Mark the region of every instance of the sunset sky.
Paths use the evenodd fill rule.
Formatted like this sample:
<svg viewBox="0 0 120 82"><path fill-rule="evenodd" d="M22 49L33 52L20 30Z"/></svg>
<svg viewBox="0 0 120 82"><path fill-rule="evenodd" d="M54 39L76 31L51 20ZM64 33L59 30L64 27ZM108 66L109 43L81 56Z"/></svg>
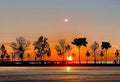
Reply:
<svg viewBox="0 0 120 82"><path fill-rule="evenodd" d="M19 36L25 36L28 40L33 41L37 40L37 38L41 35L42 35L48 38L50 42L54 42L59 40L60 39L72 40L73 39L77 37L86 37L88 41L89 42L98 41L96 42L108 41L114 46L119 47L120 45L120 0L0 0L0 43L4 43L3 42L7 43L15 41L15 38ZM68 21L68 22L63 21L67 17Z"/></svg>

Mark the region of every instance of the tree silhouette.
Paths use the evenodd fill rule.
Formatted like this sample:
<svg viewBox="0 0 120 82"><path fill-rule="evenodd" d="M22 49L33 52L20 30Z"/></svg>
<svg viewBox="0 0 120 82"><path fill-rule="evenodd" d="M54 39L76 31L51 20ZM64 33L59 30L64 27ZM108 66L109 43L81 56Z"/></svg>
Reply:
<svg viewBox="0 0 120 82"><path fill-rule="evenodd" d="M79 63L81 63L80 56L80 50L81 46L85 46L85 48L88 42L87 43L86 38L75 38L72 43L72 44L77 46L79 51Z"/></svg>
<svg viewBox="0 0 120 82"><path fill-rule="evenodd" d="M111 49L111 44L108 42L102 42L102 46L101 44L102 51L104 48L106 52L106 58L105 59L107 64L107 51L110 47Z"/></svg>
<svg viewBox="0 0 120 82"><path fill-rule="evenodd" d="M35 41L33 45L34 45L34 50L36 50L35 54L36 52L35 57L35 61L37 56L37 58L40 58L41 61L43 59L41 58L45 59L43 58L45 54L46 55L49 57L50 57L51 53L51 51L49 45L47 41L47 38L45 38L42 36L40 36L37 41Z"/></svg>
<svg viewBox="0 0 120 82"><path fill-rule="evenodd" d="M120 50L116 50L115 54L116 58L117 63L118 62L118 58L120 54L119 51Z"/></svg>
<svg viewBox="0 0 120 82"><path fill-rule="evenodd" d="M26 40L23 36L18 37L16 39L16 44L15 42L11 43L10 47L14 50L14 54L12 55L18 55L22 62L24 58L24 54L27 48L29 47L30 43L30 42Z"/></svg>
<svg viewBox="0 0 120 82"><path fill-rule="evenodd" d="M28 52L27 56L28 61L30 57L31 57L29 53Z"/></svg>
<svg viewBox="0 0 120 82"><path fill-rule="evenodd" d="M5 51L5 47L3 43L1 47L2 48L0 48L3 53Z"/></svg>
<svg viewBox="0 0 120 82"><path fill-rule="evenodd" d="M86 61L87 65L89 63L89 59L88 59L90 56L90 54L88 50L86 53L87 60Z"/></svg>
<svg viewBox="0 0 120 82"><path fill-rule="evenodd" d="M63 57L63 62L64 60L65 53L69 51L70 49L71 51L71 46L68 44L67 44L65 40L59 40L57 45L55 45L55 50L56 48L57 54L61 57Z"/></svg>
<svg viewBox="0 0 120 82"><path fill-rule="evenodd" d="M1 59L3 60L4 59L4 55L1 55Z"/></svg>
<svg viewBox="0 0 120 82"><path fill-rule="evenodd" d="M9 61L10 56L10 54L9 56L7 53L6 57Z"/></svg>
<svg viewBox="0 0 120 82"><path fill-rule="evenodd" d="M99 47L99 45L96 41L90 46L94 53L94 64L96 64L96 54L97 56L96 51Z"/></svg>
<svg viewBox="0 0 120 82"><path fill-rule="evenodd" d="M6 53L6 50L4 45L2 44L1 48L0 48L2 53L1 54L1 59L3 60Z"/></svg>
<svg viewBox="0 0 120 82"><path fill-rule="evenodd" d="M2 53L1 56L2 61L5 57L5 55L8 60L10 57L10 55L8 55L7 51L4 45L3 43L0 49Z"/></svg>
<svg viewBox="0 0 120 82"><path fill-rule="evenodd" d="M100 51L100 54L99 54L101 58L101 65L102 63L104 54L103 51Z"/></svg>

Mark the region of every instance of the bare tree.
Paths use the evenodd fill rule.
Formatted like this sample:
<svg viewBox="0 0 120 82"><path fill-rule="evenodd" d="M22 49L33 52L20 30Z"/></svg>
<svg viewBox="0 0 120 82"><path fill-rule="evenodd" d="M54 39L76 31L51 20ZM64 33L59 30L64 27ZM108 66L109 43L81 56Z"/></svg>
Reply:
<svg viewBox="0 0 120 82"><path fill-rule="evenodd" d="M96 51L99 47L99 45L96 41L89 47L93 50L94 54L94 64L96 64Z"/></svg>
<svg viewBox="0 0 120 82"><path fill-rule="evenodd" d="M49 39L42 37L44 36L40 36L37 41L35 41L33 45L34 45L34 50L36 51L35 54L35 61L37 56L37 58L40 58L40 60L41 60L45 59L43 58L45 54L46 55L49 57L51 56L51 52L50 47L47 41Z"/></svg>
<svg viewBox="0 0 120 82"><path fill-rule="evenodd" d="M70 45L66 43L66 41L62 39L63 40L59 40L57 45L55 47L56 50L58 55L63 58L63 62L64 60L65 53L71 50L71 46Z"/></svg>
<svg viewBox="0 0 120 82"><path fill-rule="evenodd" d="M116 50L115 54L117 63L119 59L118 60L119 54L120 56L119 50Z"/></svg>
<svg viewBox="0 0 120 82"><path fill-rule="evenodd" d="M27 48L29 47L30 43L30 42L26 40L23 36L18 37L16 38L16 42L11 43L10 47L14 50L13 56L14 55L18 55L18 56L23 62L24 56L24 54Z"/></svg>
<svg viewBox="0 0 120 82"><path fill-rule="evenodd" d="M100 51L100 54L99 54L101 58L100 60L102 65L103 59L104 54L103 51Z"/></svg>

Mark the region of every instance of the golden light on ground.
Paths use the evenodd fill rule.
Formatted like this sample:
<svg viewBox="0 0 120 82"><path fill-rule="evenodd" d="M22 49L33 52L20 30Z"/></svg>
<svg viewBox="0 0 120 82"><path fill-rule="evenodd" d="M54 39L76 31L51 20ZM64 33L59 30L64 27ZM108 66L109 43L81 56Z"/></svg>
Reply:
<svg viewBox="0 0 120 82"><path fill-rule="evenodd" d="M72 56L68 56L67 59L68 61L72 61L73 60Z"/></svg>
<svg viewBox="0 0 120 82"><path fill-rule="evenodd" d="M70 72L71 67L70 69L70 67L66 67L67 72Z"/></svg>

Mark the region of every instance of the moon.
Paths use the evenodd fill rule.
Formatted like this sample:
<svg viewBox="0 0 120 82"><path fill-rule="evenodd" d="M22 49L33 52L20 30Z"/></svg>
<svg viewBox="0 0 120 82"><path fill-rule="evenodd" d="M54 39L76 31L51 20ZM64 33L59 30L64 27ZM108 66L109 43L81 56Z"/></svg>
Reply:
<svg viewBox="0 0 120 82"><path fill-rule="evenodd" d="M66 18L63 20L66 22L68 22L68 19Z"/></svg>

